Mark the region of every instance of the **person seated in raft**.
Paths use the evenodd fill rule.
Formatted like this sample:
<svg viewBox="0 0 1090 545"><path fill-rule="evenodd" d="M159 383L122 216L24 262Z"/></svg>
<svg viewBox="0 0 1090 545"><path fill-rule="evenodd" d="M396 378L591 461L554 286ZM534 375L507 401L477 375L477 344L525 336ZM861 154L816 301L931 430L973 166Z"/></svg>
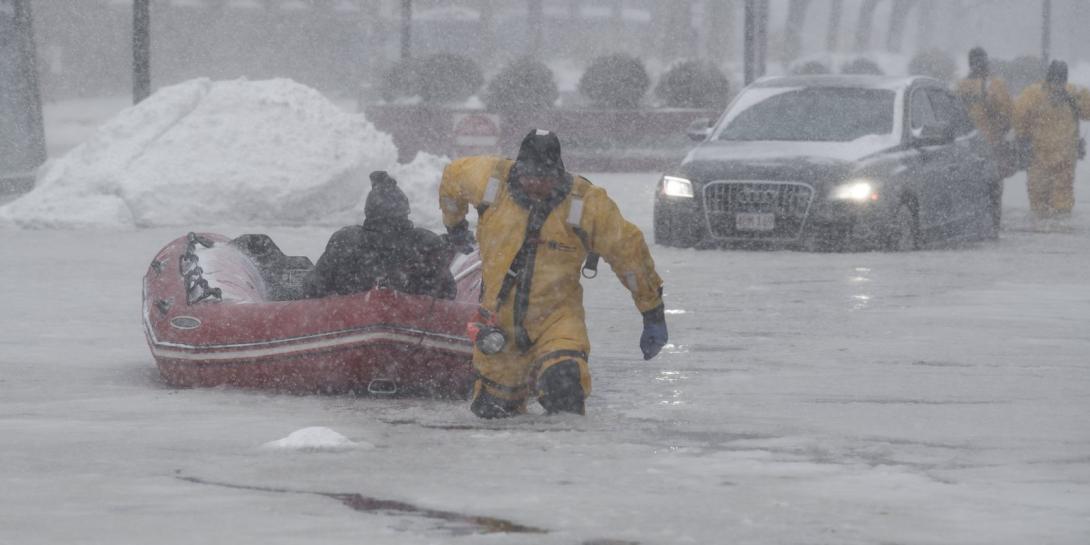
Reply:
<svg viewBox="0 0 1090 545"><path fill-rule="evenodd" d="M366 291L376 287L386 287L400 292L453 300L458 290L449 266L452 255L440 236L426 229L416 228L409 218L409 198L398 188L396 180L381 170L370 173L372 188L366 199L363 224L343 227L332 235L323 254L304 280L304 293L306 297L322 297L330 295L345 295Z"/></svg>

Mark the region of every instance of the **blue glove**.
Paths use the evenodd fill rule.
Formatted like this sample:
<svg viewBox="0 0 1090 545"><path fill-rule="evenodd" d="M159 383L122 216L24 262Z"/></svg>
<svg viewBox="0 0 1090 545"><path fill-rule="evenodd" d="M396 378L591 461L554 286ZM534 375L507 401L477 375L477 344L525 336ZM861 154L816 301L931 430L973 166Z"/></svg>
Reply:
<svg viewBox="0 0 1090 545"><path fill-rule="evenodd" d="M640 347L645 360L649 360L657 355L668 340L668 335L664 312L664 305L659 306L643 313L644 328L640 340Z"/></svg>

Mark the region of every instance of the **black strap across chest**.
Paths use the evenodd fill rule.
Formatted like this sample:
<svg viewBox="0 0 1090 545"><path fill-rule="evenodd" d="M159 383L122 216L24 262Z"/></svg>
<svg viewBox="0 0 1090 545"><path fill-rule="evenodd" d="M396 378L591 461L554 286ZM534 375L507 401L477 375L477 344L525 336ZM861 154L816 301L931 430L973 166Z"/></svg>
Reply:
<svg viewBox="0 0 1090 545"><path fill-rule="evenodd" d="M515 340L520 350L524 352L534 345L523 325L528 308L538 248L541 241L541 231L549 215L571 195L574 184L573 178L569 174L559 192L542 201L531 199L514 184L512 178L515 172L509 172L506 185L511 199L530 211L522 243L506 272L497 295L495 306L497 312L514 290L513 318L515 329ZM591 250L587 233L578 226L571 226L583 244L588 254L583 267L583 275L589 278L596 276L599 256ZM478 207L478 218L482 218L489 207L489 203L482 203ZM498 164L493 174L498 179L500 169Z"/></svg>
<svg viewBox="0 0 1090 545"><path fill-rule="evenodd" d="M505 275L497 296L496 309L501 307L514 288L515 293L514 308L515 341L520 349L525 352L533 343L523 325L529 305L529 298L535 266L537 250L540 245L540 232L548 216L555 207L555 203L545 202L531 207L523 242Z"/></svg>

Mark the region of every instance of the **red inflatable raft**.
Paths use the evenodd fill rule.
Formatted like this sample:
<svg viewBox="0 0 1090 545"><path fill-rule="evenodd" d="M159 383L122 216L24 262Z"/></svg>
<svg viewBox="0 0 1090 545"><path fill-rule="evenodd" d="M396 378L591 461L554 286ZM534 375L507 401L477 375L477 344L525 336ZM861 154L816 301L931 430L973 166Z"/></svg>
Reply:
<svg viewBox="0 0 1090 545"><path fill-rule="evenodd" d="M471 346L464 329L477 308L480 285L480 260L478 254L458 255L450 266L459 286L456 300L441 300L378 288L360 294L297 300L301 278L311 266L309 258L285 256L266 235L244 235L232 241L218 234L190 234L168 244L155 256L143 281L143 319L149 347L164 380L174 387L201 387L225 385L299 393L369 392L378 394L413 393L432 395L465 396L472 379Z"/></svg>

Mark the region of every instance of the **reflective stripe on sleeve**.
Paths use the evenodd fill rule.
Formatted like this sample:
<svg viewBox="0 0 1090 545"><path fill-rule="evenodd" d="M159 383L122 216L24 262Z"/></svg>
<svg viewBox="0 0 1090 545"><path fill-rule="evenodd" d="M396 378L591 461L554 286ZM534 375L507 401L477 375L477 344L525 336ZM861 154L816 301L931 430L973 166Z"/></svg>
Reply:
<svg viewBox="0 0 1090 545"><path fill-rule="evenodd" d="M482 204L493 204L497 198L500 187L500 180L494 177L490 177L487 183L482 201Z"/></svg>
<svg viewBox="0 0 1090 545"><path fill-rule="evenodd" d="M578 227L581 225L581 220L583 212L583 199L577 197L573 197L571 203L568 216L567 217L567 224L571 226Z"/></svg>

